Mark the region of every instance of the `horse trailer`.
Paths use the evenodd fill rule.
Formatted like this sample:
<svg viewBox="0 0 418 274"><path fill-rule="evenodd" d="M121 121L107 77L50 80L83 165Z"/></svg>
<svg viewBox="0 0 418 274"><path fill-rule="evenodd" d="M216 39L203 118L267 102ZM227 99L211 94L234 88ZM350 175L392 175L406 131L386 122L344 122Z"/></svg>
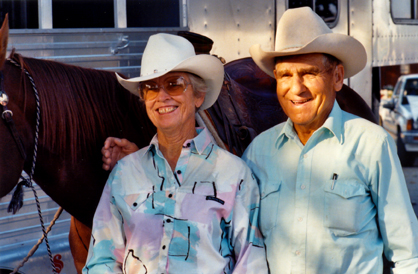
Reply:
<svg viewBox="0 0 418 274"><path fill-rule="evenodd" d="M418 44L418 0L222 0L85 0L81 1L61 0L2 0L0 4L0 21L8 12L10 28L8 51L14 50L24 56L57 61L74 65L118 72L130 77L139 76L142 53L150 35L160 32L176 34L180 31L189 31L209 37L214 42L211 53L223 58L226 62L249 57L249 47L260 43L265 50L273 50L275 41L276 24L286 9L308 5L319 14L334 32L347 34L357 39L365 46L368 57L366 67L358 74L346 80L346 84L358 92L377 115L382 87L395 84L399 75L418 72L418 53L415 48ZM18 214L12 215L6 210L11 194L0 199L0 271L7 271L16 267L27 253L29 246L40 238L42 233L34 224L37 209L30 192L26 191L25 206ZM51 233L51 249L54 256L60 255L57 261L61 273L75 273L68 245L69 214L64 212ZM22 273L46 273L51 271L45 251L42 247L22 269ZM41 192L41 205L48 223L58 205Z"/></svg>

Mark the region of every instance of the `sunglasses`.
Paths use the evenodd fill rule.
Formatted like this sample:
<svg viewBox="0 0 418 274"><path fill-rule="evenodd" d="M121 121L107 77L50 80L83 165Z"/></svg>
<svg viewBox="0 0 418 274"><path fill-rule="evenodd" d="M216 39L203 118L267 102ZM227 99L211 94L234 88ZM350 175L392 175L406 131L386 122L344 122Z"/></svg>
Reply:
<svg viewBox="0 0 418 274"><path fill-rule="evenodd" d="M171 96L175 96L183 94L187 88L190 83L186 82L184 78L180 76L172 76L174 77L169 77L164 80L161 84L157 84L157 83L152 81L148 81L140 82L139 87L139 92L141 99L146 100L151 100L155 99L158 95L159 91L162 89Z"/></svg>

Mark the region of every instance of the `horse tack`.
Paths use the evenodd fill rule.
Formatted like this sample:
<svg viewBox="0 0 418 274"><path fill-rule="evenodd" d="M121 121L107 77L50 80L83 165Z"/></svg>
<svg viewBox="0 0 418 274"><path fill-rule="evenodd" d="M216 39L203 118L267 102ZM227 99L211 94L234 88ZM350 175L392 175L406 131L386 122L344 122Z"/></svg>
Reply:
<svg viewBox="0 0 418 274"><path fill-rule="evenodd" d="M1 116L5 121L15 141L21 155L24 160L26 160L26 155L23 144L12 117L13 116L13 112L7 108L8 103L9 99L4 89L4 76L2 70L0 73L0 106L1 104L3 110Z"/></svg>
<svg viewBox="0 0 418 274"><path fill-rule="evenodd" d="M36 162L39 131L40 119L40 106L38 93L33 79L26 69L23 69L30 81L35 95L36 101L37 117L35 131L35 141L32 165L31 171L29 175L29 179L23 178L23 180L17 185L8 209L8 212L13 211L14 214L23 204L21 200L22 184L32 189L36 202L41 225L43 233L42 239L45 239L48 254L50 258L53 273L57 273L50 248L46 230L43 219L39 199L37 193L32 183ZM9 99L4 88L4 75L2 70L0 73L0 104L3 108L2 117L5 120L8 127L11 132L23 159L26 160L26 155L23 144L12 117L14 113L6 107L9 102ZM24 260L12 273L16 273L28 259L29 254ZM11 59L7 59L17 67L21 68L20 64ZM35 244L35 250L37 248ZM42 240L40 240L39 245Z"/></svg>
<svg viewBox="0 0 418 274"><path fill-rule="evenodd" d="M255 137L263 131L283 121L287 118L279 105L275 91L275 80L266 74L258 68L251 58L243 58L231 62L225 65L225 81L217 101L213 106L206 111L219 135L230 151L239 156L241 156L246 148Z"/></svg>

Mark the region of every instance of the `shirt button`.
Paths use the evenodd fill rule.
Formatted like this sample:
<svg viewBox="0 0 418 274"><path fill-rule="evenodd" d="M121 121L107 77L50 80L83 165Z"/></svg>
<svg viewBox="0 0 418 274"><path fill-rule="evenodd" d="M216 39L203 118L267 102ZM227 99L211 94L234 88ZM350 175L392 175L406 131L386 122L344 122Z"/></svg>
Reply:
<svg viewBox="0 0 418 274"><path fill-rule="evenodd" d="M307 187L305 185L301 185L301 189L303 190Z"/></svg>
<svg viewBox="0 0 418 274"><path fill-rule="evenodd" d="M190 147L191 145L191 143L187 143L187 147Z"/></svg>
<svg viewBox="0 0 418 274"><path fill-rule="evenodd" d="M167 223L171 223L171 219L167 219L166 221Z"/></svg>
<svg viewBox="0 0 418 274"><path fill-rule="evenodd" d="M181 174L181 170L177 170L177 174Z"/></svg>
<svg viewBox="0 0 418 274"><path fill-rule="evenodd" d="M163 251L166 247L164 244L162 247Z"/></svg>
<svg viewBox="0 0 418 274"><path fill-rule="evenodd" d="M300 251L298 249L295 253L296 255L300 255Z"/></svg>
<svg viewBox="0 0 418 274"><path fill-rule="evenodd" d="M298 219L299 222L302 222L303 220L302 216L301 218L300 216Z"/></svg>
<svg viewBox="0 0 418 274"><path fill-rule="evenodd" d="M306 154L305 153L303 157L306 158L309 156Z"/></svg>
<svg viewBox="0 0 418 274"><path fill-rule="evenodd" d="M133 206L136 207L137 205L136 201L135 203L134 201Z"/></svg>
<svg viewBox="0 0 418 274"><path fill-rule="evenodd" d="M173 195L171 193L167 196L170 198L172 198Z"/></svg>

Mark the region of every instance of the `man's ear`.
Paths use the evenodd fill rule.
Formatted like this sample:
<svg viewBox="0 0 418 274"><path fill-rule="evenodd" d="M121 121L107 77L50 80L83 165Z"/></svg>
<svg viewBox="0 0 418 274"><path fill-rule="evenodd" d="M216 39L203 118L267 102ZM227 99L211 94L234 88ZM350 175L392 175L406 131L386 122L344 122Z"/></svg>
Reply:
<svg viewBox="0 0 418 274"><path fill-rule="evenodd" d="M339 91L341 90L343 86L344 76L344 68L342 64L338 64L340 65L337 65L334 71L334 90L338 92Z"/></svg>

